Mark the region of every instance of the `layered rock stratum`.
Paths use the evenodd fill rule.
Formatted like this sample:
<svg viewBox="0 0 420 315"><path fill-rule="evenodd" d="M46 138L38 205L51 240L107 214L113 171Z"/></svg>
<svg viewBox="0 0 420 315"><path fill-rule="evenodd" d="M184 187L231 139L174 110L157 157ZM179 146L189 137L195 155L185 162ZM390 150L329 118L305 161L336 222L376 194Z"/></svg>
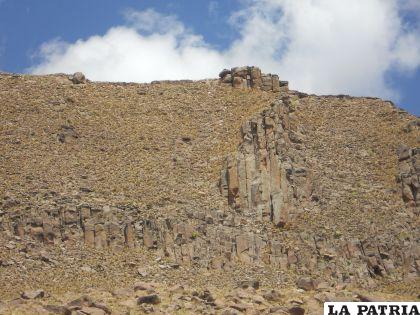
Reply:
<svg viewBox="0 0 420 315"><path fill-rule="evenodd" d="M288 89L288 84L276 75L264 74L256 67L238 67L220 72L220 79L196 81L158 81L147 84L91 82L81 74L40 76L0 74L0 313L84 314L189 313L321 314L323 301L344 300L418 300L420 263L419 230L420 123L418 118L381 99L368 97L310 95Z"/></svg>

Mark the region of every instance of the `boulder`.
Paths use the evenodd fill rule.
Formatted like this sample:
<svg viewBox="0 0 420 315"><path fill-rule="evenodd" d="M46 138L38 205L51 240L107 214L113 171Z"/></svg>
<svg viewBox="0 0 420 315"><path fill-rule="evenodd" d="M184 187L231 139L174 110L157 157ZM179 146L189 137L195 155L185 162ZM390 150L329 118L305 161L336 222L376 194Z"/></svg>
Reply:
<svg viewBox="0 0 420 315"><path fill-rule="evenodd" d="M59 142L64 143L70 141L68 140L77 139L78 137L78 135L74 127L70 125L62 125L57 135Z"/></svg>
<svg viewBox="0 0 420 315"><path fill-rule="evenodd" d="M233 82L233 79L231 74L226 74L221 80L222 83L229 83L229 84Z"/></svg>
<svg viewBox="0 0 420 315"><path fill-rule="evenodd" d="M227 69L224 69L219 73L219 76L222 80L226 75L230 74L229 75L231 74L231 70Z"/></svg>
<svg viewBox="0 0 420 315"><path fill-rule="evenodd" d="M86 79L84 74L81 72L77 72L68 78L75 84L82 84L86 83Z"/></svg>
<svg viewBox="0 0 420 315"><path fill-rule="evenodd" d="M45 292L41 289L37 289L39 290L28 291L24 291L21 295L22 298L25 299L34 299L43 298L45 296Z"/></svg>
<svg viewBox="0 0 420 315"><path fill-rule="evenodd" d="M274 289L264 293L263 296L264 299L271 302L275 302L280 301L281 297L282 297L280 293L276 290L275 291Z"/></svg>
<svg viewBox="0 0 420 315"><path fill-rule="evenodd" d="M288 313L292 315L304 315L305 313L305 309L300 306L292 306L292 307L288 309Z"/></svg>
<svg viewBox="0 0 420 315"><path fill-rule="evenodd" d="M311 278L307 277L302 277L298 279L297 284L298 288L302 289L306 291L314 290L316 289L316 285L314 281Z"/></svg>
<svg viewBox="0 0 420 315"><path fill-rule="evenodd" d="M138 305L145 304L159 304L161 301L160 297L156 294L149 294L151 295L146 295L138 297L137 302Z"/></svg>
<svg viewBox="0 0 420 315"><path fill-rule="evenodd" d="M408 159L410 156L410 148L404 145L400 145L397 149L397 154L400 162L401 161Z"/></svg>

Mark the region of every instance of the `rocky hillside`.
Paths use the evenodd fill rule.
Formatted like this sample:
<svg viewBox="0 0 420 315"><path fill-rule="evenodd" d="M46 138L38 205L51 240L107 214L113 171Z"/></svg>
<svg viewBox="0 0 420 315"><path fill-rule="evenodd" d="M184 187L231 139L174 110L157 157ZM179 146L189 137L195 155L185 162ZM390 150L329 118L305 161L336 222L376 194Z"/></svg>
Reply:
<svg viewBox="0 0 420 315"><path fill-rule="evenodd" d="M327 300L388 299L416 300L420 289L420 211L419 174L420 120L381 99L344 96L318 96L292 91L276 75L264 74L256 67L242 67L222 71L219 80L156 82L148 84L89 82L80 74L70 77L63 75L39 76L0 74L0 313L11 313L15 310L25 313L86 314L165 312L170 313L239 313L322 314L322 302Z"/></svg>

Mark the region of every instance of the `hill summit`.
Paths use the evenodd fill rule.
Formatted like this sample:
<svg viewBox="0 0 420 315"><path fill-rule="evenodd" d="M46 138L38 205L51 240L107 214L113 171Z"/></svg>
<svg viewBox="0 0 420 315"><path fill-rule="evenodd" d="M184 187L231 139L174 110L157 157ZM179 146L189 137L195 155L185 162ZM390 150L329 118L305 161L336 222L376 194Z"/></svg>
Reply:
<svg viewBox="0 0 420 315"><path fill-rule="evenodd" d="M222 70L219 79L195 81L155 81L149 84L92 82L79 73L69 76L62 74L43 76L0 74L0 284L0 313L54 314L221 313L321 314L323 301L346 300L418 300L420 265L419 229L420 195L420 121L391 102L372 97L326 96L310 95L292 90L276 74L265 74L257 67L246 66Z"/></svg>

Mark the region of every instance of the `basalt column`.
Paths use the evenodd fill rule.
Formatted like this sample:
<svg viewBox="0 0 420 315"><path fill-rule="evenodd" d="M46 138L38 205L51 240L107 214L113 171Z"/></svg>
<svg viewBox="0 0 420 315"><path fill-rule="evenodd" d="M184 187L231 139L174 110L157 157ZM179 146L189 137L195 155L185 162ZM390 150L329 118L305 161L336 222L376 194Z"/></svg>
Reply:
<svg viewBox="0 0 420 315"><path fill-rule="evenodd" d="M227 197L230 205L243 211L244 215L253 216L259 219L272 222L278 226L282 226L287 222L297 203L301 199L308 199L311 193L310 177L305 167L299 167L293 163L288 154L291 143L289 137L289 98L284 98L272 104L271 108L265 111L260 115L243 124L241 130L242 141L236 153L228 157L226 161L226 168L222 170L220 184L221 193Z"/></svg>
<svg viewBox="0 0 420 315"><path fill-rule="evenodd" d="M416 213L420 213L420 148L409 148L401 144L397 151L399 162L399 171L398 180L401 186L402 197L409 207L412 207Z"/></svg>

